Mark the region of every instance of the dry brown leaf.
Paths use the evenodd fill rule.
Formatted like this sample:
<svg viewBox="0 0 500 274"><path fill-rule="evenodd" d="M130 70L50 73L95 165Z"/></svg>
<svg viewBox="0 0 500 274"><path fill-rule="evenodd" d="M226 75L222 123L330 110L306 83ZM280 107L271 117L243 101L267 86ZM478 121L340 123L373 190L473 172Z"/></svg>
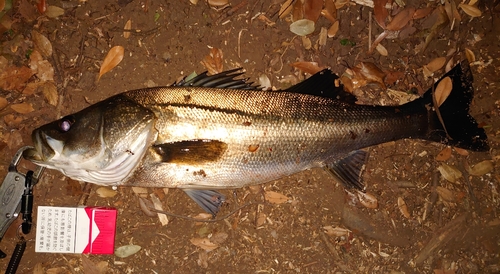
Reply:
<svg viewBox="0 0 500 274"><path fill-rule="evenodd" d="M386 27L385 21L389 15L388 11L385 7L388 1L389 0L375 0L373 1L374 7L374 14L375 20L381 28L385 29Z"/></svg>
<svg viewBox="0 0 500 274"><path fill-rule="evenodd" d="M117 192L114 190L108 187L99 187L96 191L96 193L99 197L104 198L111 198L117 195Z"/></svg>
<svg viewBox="0 0 500 274"><path fill-rule="evenodd" d="M478 8L474 6L461 3L460 2L459 6L466 14L472 17L478 17L482 15L482 13Z"/></svg>
<svg viewBox="0 0 500 274"><path fill-rule="evenodd" d="M446 188L439 186L437 186L436 189L437 194L438 194L441 199L447 202L456 202L456 197L453 191L450 190Z"/></svg>
<svg viewBox="0 0 500 274"><path fill-rule="evenodd" d="M26 84L29 79L34 74L30 68L24 66L18 67L13 66L5 69L0 72L0 88L5 90L12 91L22 91L26 85Z"/></svg>
<svg viewBox="0 0 500 274"><path fill-rule="evenodd" d="M216 244L211 242L208 238L193 238L189 240L192 244L205 250L206 251L210 251L214 250L220 246Z"/></svg>
<svg viewBox="0 0 500 274"><path fill-rule="evenodd" d="M327 41L327 29L325 27L321 27L321 28L318 40L318 45L321 46L325 46Z"/></svg>
<svg viewBox="0 0 500 274"><path fill-rule="evenodd" d="M18 113L22 114L26 114L31 112L34 111L34 110L31 104L27 103L21 103L17 104L12 104L10 107L15 111Z"/></svg>
<svg viewBox="0 0 500 274"><path fill-rule="evenodd" d="M201 63L207 70L209 75L212 75L223 72L223 54L222 50L214 47L210 49L210 51L209 55L205 56L201 62Z"/></svg>
<svg viewBox="0 0 500 274"><path fill-rule="evenodd" d="M139 187L132 187L132 191L137 195L144 198L148 196L148 190L147 188Z"/></svg>
<svg viewBox="0 0 500 274"><path fill-rule="evenodd" d="M465 47L465 51L466 57L469 62L470 63L474 63L476 60L475 55L470 49L466 48Z"/></svg>
<svg viewBox="0 0 500 274"><path fill-rule="evenodd" d="M48 38L38 32L34 30L31 32L33 42L37 50L46 58L51 56L52 54L53 48L52 50L52 45Z"/></svg>
<svg viewBox="0 0 500 274"><path fill-rule="evenodd" d="M229 2L229 0L208 0L208 4L212 6L224 6L228 4Z"/></svg>
<svg viewBox="0 0 500 274"><path fill-rule="evenodd" d="M96 263L89 259L86 255L82 255L81 258L82 260L83 272L86 273L104 274L108 272L108 262L106 261L100 261Z"/></svg>
<svg viewBox="0 0 500 274"><path fill-rule="evenodd" d="M284 203L288 201L288 197L280 193L272 191L265 191L264 195L266 200L271 203L274 204L280 204Z"/></svg>
<svg viewBox="0 0 500 274"><path fill-rule="evenodd" d="M198 1L199 0L190 0L190 3L194 5L197 5Z"/></svg>
<svg viewBox="0 0 500 274"><path fill-rule="evenodd" d="M334 227L330 226L325 226L324 225L323 230L327 235L334 237L339 237L347 235L347 234L351 231L345 228L342 228L338 226Z"/></svg>
<svg viewBox="0 0 500 274"><path fill-rule="evenodd" d="M265 213L259 212L258 212L255 224L256 227L260 227L260 226L264 225L267 217Z"/></svg>
<svg viewBox="0 0 500 274"><path fill-rule="evenodd" d="M437 102L437 107L440 107L445 101L448 97L452 90L453 86L451 78L448 76L444 78L438 83L434 93L435 99L436 104Z"/></svg>
<svg viewBox="0 0 500 274"><path fill-rule="evenodd" d="M124 27L125 32L124 30L123 35L126 40L127 39L130 37L130 32L132 25L131 26L132 22L130 19L126 22L126 23Z"/></svg>
<svg viewBox="0 0 500 274"><path fill-rule="evenodd" d="M386 27L385 29L393 31L400 30L408 24L408 23L412 18L412 17L415 12L415 8L413 8L409 7L404 9L397 14L396 15Z"/></svg>
<svg viewBox="0 0 500 274"><path fill-rule="evenodd" d="M163 211L162 204L159 198L153 193L151 193L150 196L153 203L155 209L161 211ZM162 226L166 226L169 222L167 215L161 213L157 213L159 220L162 225Z"/></svg>
<svg viewBox="0 0 500 274"><path fill-rule="evenodd" d="M50 18L56 18L64 14L64 9L60 8L61 7L53 6L49 5L46 10L45 15Z"/></svg>
<svg viewBox="0 0 500 274"><path fill-rule="evenodd" d="M388 56L388 52L386 48L381 44L378 44L376 47L377 52L383 56Z"/></svg>
<svg viewBox="0 0 500 274"><path fill-rule="evenodd" d="M293 67L298 69L302 71L310 74L314 74L324 69L323 67L319 67L317 62L296 62L291 64L289 64Z"/></svg>
<svg viewBox="0 0 500 274"><path fill-rule="evenodd" d="M24 120L23 117L12 114L8 114L4 116L4 121L7 126L11 128L19 128L20 125L23 120Z"/></svg>
<svg viewBox="0 0 500 274"><path fill-rule="evenodd" d="M353 68L351 70L355 73L354 77L358 80L365 79L369 83L378 83L381 88L386 89L386 84L385 86L384 80L386 73L384 72L373 63L369 62L361 62Z"/></svg>
<svg viewBox="0 0 500 274"><path fill-rule="evenodd" d="M30 61L29 65L31 69L36 75L41 82L49 81L53 81L54 79L54 70L51 63L47 60L44 59L38 50L34 50L31 54L30 57Z"/></svg>
<svg viewBox="0 0 500 274"><path fill-rule="evenodd" d="M210 239L210 243L211 242L215 244L219 245L226 241L228 237L228 234L224 232L216 232L218 233L214 233Z"/></svg>
<svg viewBox="0 0 500 274"><path fill-rule="evenodd" d="M327 33L329 38L330 38L334 37L337 33L339 29L339 22L337 19L328 30L328 32Z"/></svg>
<svg viewBox="0 0 500 274"><path fill-rule="evenodd" d="M107 54L101 66L98 79L100 79L102 75L108 72L117 66L122 60L124 56L124 48L121 46L113 46Z"/></svg>
<svg viewBox="0 0 500 274"><path fill-rule="evenodd" d="M329 11L325 9L321 11L321 15L322 15L328 20L332 23L334 23L336 20L337 22L336 18L336 14L334 17ZM331 2L327 0L326 2Z"/></svg>
<svg viewBox="0 0 500 274"><path fill-rule="evenodd" d="M436 160L439 161L444 161L448 160L451 156L451 151L452 153L451 147L446 147L436 156Z"/></svg>
<svg viewBox="0 0 500 274"><path fill-rule="evenodd" d="M472 167L467 167L467 172L472 175L477 176L481 176L491 172L493 170L494 166L492 161L490 160L485 160L483 161L478 163Z"/></svg>
<svg viewBox="0 0 500 274"><path fill-rule="evenodd" d="M378 44L384 39L391 33L393 32L386 30L385 31L380 34L379 34L370 47L368 53L371 54Z"/></svg>
<svg viewBox="0 0 500 274"><path fill-rule="evenodd" d="M3 97L0 97L0 110L5 109L3 108L7 107L8 103L7 99Z"/></svg>
<svg viewBox="0 0 500 274"><path fill-rule="evenodd" d="M56 85L52 82L45 82L42 84L43 88L42 91L45 98L50 105L57 106L58 102L58 94Z"/></svg>
<svg viewBox="0 0 500 274"><path fill-rule="evenodd" d="M292 1L295 1L293 0L286 0L282 5L279 12L279 18L281 19L285 17L289 14L290 14L293 9Z"/></svg>
<svg viewBox="0 0 500 274"><path fill-rule="evenodd" d="M417 9L413 15L413 19L420 19L425 17L431 13L434 9L430 7L426 7L428 8Z"/></svg>
<svg viewBox="0 0 500 274"><path fill-rule="evenodd" d="M308 50L312 48L312 43L310 39L306 36L302 36L301 39L302 37L302 41L303 47L307 50Z"/></svg>
<svg viewBox="0 0 500 274"><path fill-rule="evenodd" d="M441 30L442 29L449 24L449 20L444 7L442 5L437 8L433 12L430 17L435 19L433 26L432 26L423 46L422 47L421 52L424 52L429 45L432 40L436 37Z"/></svg>
<svg viewBox="0 0 500 274"><path fill-rule="evenodd" d="M411 216L409 212L408 209L408 208L405 202L402 197L398 197L397 202L398 207L403 216L407 218L408 220Z"/></svg>
<svg viewBox="0 0 500 274"><path fill-rule="evenodd" d="M324 0L306 0L304 3L304 18L312 21L315 22L319 19L323 5Z"/></svg>
<svg viewBox="0 0 500 274"><path fill-rule="evenodd" d="M462 177L462 173L456 168L447 164L443 163L438 168L439 171L442 176L448 181L454 183L460 178Z"/></svg>
<svg viewBox="0 0 500 274"><path fill-rule="evenodd" d="M292 22L294 22L303 19L303 1L293 1L292 16Z"/></svg>
<svg viewBox="0 0 500 274"><path fill-rule="evenodd" d="M371 194L358 191L357 194L359 200L361 204L367 208L374 209L376 209L378 206L378 201L376 197Z"/></svg>
<svg viewBox="0 0 500 274"><path fill-rule="evenodd" d="M461 148L455 147L454 146L454 150L460 155L464 156L468 156L469 154L470 153L466 150Z"/></svg>
<svg viewBox="0 0 500 274"><path fill-rule="evenodd" d="M446 62L446 58L444 57L439 57L434 59L426 65L424 66L432 73L433 73L440 69L444 66Z"/></svg>

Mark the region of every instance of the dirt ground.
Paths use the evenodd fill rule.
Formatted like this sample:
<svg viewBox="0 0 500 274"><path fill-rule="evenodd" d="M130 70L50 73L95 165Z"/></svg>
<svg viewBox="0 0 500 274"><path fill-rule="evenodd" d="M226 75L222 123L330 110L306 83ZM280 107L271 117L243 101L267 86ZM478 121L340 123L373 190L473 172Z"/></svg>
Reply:
<svg viewBox="0 0 500 274"><path fill-rule="evenodd" d="M286 87L304 78L304 73L290 65L299 61L314 61L340 75L361 61L372 62L384 70L403 72L399 80L387 85L393 89L407 91L413 88L421 93L431 86L433 80L422 77L422 67L438 57L445 57L455 63L466 58L466 48L475 55L472 68L476 93L470 112L486 130L492 150L484 153L455 151L441 162L436 159L446 147L440 144L415 140L403 140L368 148L370 156L364 175L366 189L378 202L378 208L368 208L321 169L314 169L262 185L262 189L285 195L289 199L283 203L265 202L261 191L248 188L221 191L228 197L219 217L246 203L261 203L245 207L223 220L211 223L201 223L174 217L163 227L157 217L149 217L140 209L138 196L130 188L119 187L115 197L100 197L93 186L85 205L110 206L119 209L115 247L132 244L140 246L142 250L128 257L34 253L34 231L27 235L28 244L17 273L360 273L500 273L499 171L495 169L479 176L470 175L464 164L474 165L487 159L499 164L500 114L499 70L500 66L500 6L489 0L475 4L483 14L473 18L458 8L461 20L440 30L423 53L418 51L430 31L424 31L427 17L409 22L416 31L406 37L387 38L380 43L389 51L386 57L379 52L367 53L369 45L382 30L372 19L372 39L368 40L371 7L350 2L337 10L339 31L320 46L321 27L329 29L332 23L322 16L316 22L314 33L307 35L313 45L307 50L303 39L290 31L290 15L279 18L279 11L285 1L229 0L231 6L218 10L201 1L195 5L187 1L126 0L110 1L48 1L47 5L61 7L64 14L51 18L40 14L34 2L22 0L14 2L14 8L8 13L13 24L1 37L1 53L11 65L24 66L29 62L26 54L34 49L33 30L47 37L53 48L52 56L44 57L54 69L53 83L57 86L56 103L51 106L47 94L39 90L33 92L0 90L0 94L9 104L30 103L34 110L17 112L8 108L1 110L0 177L6 175L8 163L19 147L32 144L30 133L36 127L81 109L117 93L133 89L169 84L194 71L200 73L207 69L200 63L213 47L222 50L224 70L243 66L249 79L258 83L260 75L266 75L275 88ZM54 171L46 171L34 191L34 205L77 206L83 194L83 183L73 181ZM148 189L158 196L166 211L185 216L196 216L203 211L180 190ZM124 58L116 67L97 80L101 64L110 48L119 45L125 48ZM0 248L9 256L0 260L0 270L4 271L16 243L16 222L0 242ZM438 168L444 163L461 171L464 176L452 184L439 175ZM417 0L406 3L416 8L438 8L440 1ZM195 239L208 238L216 248L210 251L191 242ZM128 20L132 21L130 37L125 39L123 29ZM435 80L444 74L444 68L434 72ZM40 75L28 78L26 83L36 83ZM384 95L382 91L370 94L377 98Z"/></svg>

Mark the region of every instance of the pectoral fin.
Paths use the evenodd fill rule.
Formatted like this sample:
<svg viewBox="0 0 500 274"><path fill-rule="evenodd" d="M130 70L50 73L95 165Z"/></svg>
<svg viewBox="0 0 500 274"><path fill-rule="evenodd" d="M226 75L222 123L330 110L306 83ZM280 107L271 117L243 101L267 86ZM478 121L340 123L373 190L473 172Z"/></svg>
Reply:
<svg viewBox="0 0 500 274"><path fill-rule="evenodd" d="M214 190L209 190L187 189L183 189L184 192L202 208L207 212L215 216L218 212L225 200L225 196L222 194Z"/></svg>
<svg viewBox="0 0 500 274"><path fill-rule="evenodd" d="M336 161L332 163L325 166L325 169L332 175L339 180L345 187L350 188L355 188L363 191L364 185L361 176L365 166L365 163L368 157L368 153L366 151L358 150L350 153L344 158Z"/></svg>

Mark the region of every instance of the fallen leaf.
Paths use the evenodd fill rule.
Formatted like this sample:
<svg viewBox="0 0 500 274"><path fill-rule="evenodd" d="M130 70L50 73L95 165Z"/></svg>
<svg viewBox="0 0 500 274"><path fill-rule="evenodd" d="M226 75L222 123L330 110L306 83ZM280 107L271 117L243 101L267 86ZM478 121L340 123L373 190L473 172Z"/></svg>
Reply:
<svg viewBox="0 0 500 274"><path fill-rule="evenodd" d="M36 31L34 29L31 34L33 42L37 50L46 58L51 56L53 50L52 45L48 38Z"/></svg>
<svg viewBox="0 0 500 274"><path fill-rule="evenodd" d="M304 18L312 21L315 22L319 19L323 5L324 0L308 0L304 2Z"/></svg>
<svg viewBox="0 0 500 274"><path fill-rule="evenodd" d="M396 15L386 27L385 29L388 30L395 31L400 30L407 25L410 20L411 20L413 15L415 11L415 8L413 8L409 7L404 9L397 14Z"/></svg>
<svg viewBox="0 0 500 274"><path fill-rule="evenodd" d="M387 50L382 44L378 44L375 49L377 50L377 52L383 56L388 56L388 52Z"/></svg>
<svg viewBox="0 0 500 274"><path fill-rule="evenodd" d="M218 233L214 233L210 239L211 242L215 244L219 245L226 241L228 237L228 234L224 232L216 232Z"/></svg>
<svg viewBox="0 0 500 274"><path fill-rule="evenodd" d="M438 194L441 199L447 202L456 202L456 200L454 192L446 188L439 186L437 186L436 189L437 194Z"/></svg>
<svg viewBox="0 0 500 274"><path fill-rule="evenodd" d="M465 47L465 51L466 57L469 62L470 63L474 63L476 60L475 55L470 49L466 48Z"/></svg>
<svg viewBox="0 0 500 274"><path fill-rule="evenodd" d="M347 234L351 231L345 228L342 228L338 226L334 227L330 226L325 226L324 225L323 230L327 235L334 237L339 237L347 235Z"/></svg>
<svg viewBox="0 0 500 274"><path fill-rule="evenodd" d="M455 147L454 146L454 150L460 155L464 156L468 156L469 154L470 153L466 150L461 148Z"/></svg>
<svg viewBox="0 0 500 274"><path fill-rule="evenodd" d="M132 187L132 191L137 195L140 197L147 197L148 195L148 189L143 187Z"/></svg>
<svg viewBox="0 0 500 274"><path fill-rule="evenodd" d="M8 102L6 98L2 97L0 97L0 110L4 109L8 104Z"/></svg>
<svg viewBox="0 0 500 274"><path fill-rule="evenodd" d="M426 65L425 66L429 71L429 72L433 73L440 69L444 66L446 62L446 58L444 57L439 57L434 59Z"/></svg>
<svg viewBox="0 0 500 274"><path fill-rule="evenodd" d="M301 36L309 35L310 34L314 32L315 26L315 22L307 19L300 19L290 24L290 31L295 34Z"/></svg>
<svg viewBox="0 0 500 274"><path fill-rule="evenodd" d="M450 23L449 19L443 6L441 4L439 7L434 10L430 17L431 18L435 19L434 23L431 28L420 51L424 52L429 45L432 40L436 37L441 30L442 29Z"/></svg>
<svg viewBox="0 0 500 274"><path fill-rule="evenodd" d="M325 27L321 27L319 36L318 41L318 45L321 46L325 46L327 41L327 29Z"/></svg>
<svg viewBox="0 0 500 274"><path fill-rule="evenodd" d="M440 107L445 101L451 92L453 87L452 81L450 77L448 76L444 78L438 83L434 93L436 104L437 102L437 107Z"/></svg>
<svg viewBox="0 0 500 274"><path fill-rule="evenodd" d="M26 85L26 84L29 79L34 74L32 70L25 66L19 67L11 66L13 67L8 67L0 72L0 88L5 90L12 91L22 91Z"/></svg>
<svg viewBox="0 0 500 274"><path fill-rule="evenodd" d="M339 22L337 19L328 30L327 34L329 38L330 38L334 37L337 33L339 29Z"/></svg>
<svg viewBox="0 0 500 274"><path fill-rule="evenodd" d="M190 0L190 3L194 5L197 5L198 1L199 0Z"/></svg>
<svg viewBox="0 0 500 274"><path fill-rule="evenodd" d="M446 147L436 156L436 160L439 161L444 161L448 160L451 156L451 152L452 153L451 147Z"/></svg>
<svg viewBox="0 0 500 274"><path fill-rule="evenodd" d="M467 167L467 172L472 175L477 176L481 176L491 172L493 170L494 166L492 161L490 160L485 160L483 161L478 163L472 167Z"/></svg>
<svg viewBox="0 0 500 274"><path fill-rule="evenodd" d="M448 181L454 183L460 178L462 177L462 173L456 168L447 164L443 163L438 168L439 171L442 176Z"/></svg>
<svg viewBox="0 0 500 274"><path fill-rule="evenodd" d="M57 90L57 88L53 82L44 82L42 92L45 98L49 104L53 106L57 106L58 102L58 98L59 96Z"/></svg>
<svg viewBox="0 0 500 274"><path fill-rule="evenodd" d="M302 36L301 38L303 46L306 50L308 50L312 48L312 43L310 39L306 36Z"/></svg>
<svg viewBox="0 0 500 274"><path fill-rule="evenodd" d="M116 196L117 192L114 190L108 187L99 187L96 191L96 193L99 197L104 198L111 198L115 196Z"/></svg>
<svg viewBox="0 0 500 274"><path fill-rule="evenodd" d="M354 73L354 78L358 80L363 80L363 79L367 81L367 83L378 83L381 88L386 89L386 84L385 86L384 80L386 73L384 72L373 63L369 62L360 62L360 63L351 69Z"/></svg>
<svg viewBox="0 0 500 274"><path fill-rule="evenodd" d="M323 67L319 67L317 62L296 62L289 65L300 70L304 72L308 73L312 75L324 69Z"/></svg>
<svg viewBox="0 0 500 274"><path fill-rule="evenodd" d="M64 9L61 8L56 6L51 6L49 5L46 10L45 15L50 18L56 18L64 14Z"/></svg>
<svg viewBox="0 0 500 274"><path fill-rule="evenodd" d="M267 201L273 204L280 204L284 203L288 201L288 197L280 193L279 193L272 191L265 191L264 195L266 200Z"/></svg>
<svg viewBox="0 0 500 274"><path fill-rule="evenodd" d="M100 79L102 75L108 72L118 65L122 60L124 56L124 48L121 46L114 46L114 47L110 49L110 50L106 56L101 66L98 79Z"/></svg>
<svg viewBox="0 0 500 274"><path fill-rule="evenodd" d="M81 256L83 269L83 273L87 273L104 274L108 272L108 262L106 261L100 261L96 263L91 260L86 255L82 255L84 256Z"/></svg>
<svg viewBox="0 0 500 274"><path fill-rule="evenodd" d="M374 16L375 20L381 28L385 29L386 27L385 21L387 18L389 14L387 8L386 10L386 5L388 1L389 0L375 0L373 1L374 7Z"/></svg>
<svg viewBox="0 0 500 274"><path fill-rule="evenodd" d="M27 103L21 103L17 104L12 104L10 107L15 111L18 113L22 114L26 114L31 112L34 111L34 110L31 104Z"/></svg>
<svg viewBox="0 0 500 274"><path fill-rule="evenodd" d="M127 245L119 247L115 250L115 256L119 257L120 258L125 258L130 256L136 253L141 250L141 246L131 244L133 245Z"/></svg>
<svg viewBox="0 0 500 274"><path fill-rule="evenodd" d="M44 59L38 50L34 50L31 54L30 57L30 61L29 65L31 69L36 75L41 82L49 81L53 81L54 79L54 70L52 65L49 61Z"/></svg>
<svg viewBox="0 0 500 274"><path fill-rule="evenodd" d="M228 4L229 2L229 0L208 0L208 4L212 6L224 6Z"/></svg>
<svg viewBox="0 0 500 274"><path fill-rule="evenodd" d="M210 51L209 55L205 56L201 62L202 65L207 69L208 73L208 74L212 75L223 72L223 54L222 50L214 47L209 50Z"/></svg>
<svg viewBox="0 0 500 274"><path fill-rule="evenodd" d="M293 9L292 1L295 1L293 0L286 0L282 5L279 12L279 18L281 19L285 17L289 14L290 14Z"/></svg>
<svg viewBox="0 0 500 274"><path fill-rule="evenodd" d="M293 1L292 14L292 22L299 21L297 20L303 19L303 1Z"/></svg>
<svg viewBox="0 0 500 274"><path fill-rule="evenodd" d="M333 23L336 21L337 21L337 8L335 4L336 1L334 0L325 0L324 6L324 10L322 10L322 15Z"/></svg>
<svg viewBox="0 0 500 274"><path fill-rule="evenodd" d="M461 3L460 2L459 6L466 14L472 17L478 17L482 15L482 13L478 8L474 6Z"/></svg>
<svg viewBox="0 0 500 274"><path fill-rule="evenodd" d="M408 210L406 203L403 199L402 197L398 197L397 202L398 207L400 211L405 218L409 219L411 216Z"/></svg>
<svg viewBox="0 0 500 274"><path fill-rule="evenodd" d="M216 244L211 242L208 238L193 238L189 240L192 244L205 250L206 251L210 251L214 250L220 246Z"/></svg>
<svg viewBox="0 0 500 274"><path fill-rule="evenodd" d="M127 39L130 37L131 23L132 23L130 19L126 22L126 23L124 27L125 32L124 30L123 35L126 40ZM130 31L127 31L128 30Z"/></svg>
<svg viewBox="0 0 500 274"><path fill-rule="evenodd" d="M163 211L162 204L159 198L153 193L151 193L150 196L153 203L155 209L161 211ZM161 213L157 213L159 220L162 225L162 226L166 226L169 222L167 215Z"/></svg>
<svg viewBox="0 0 500 274"><path fill-rule="evenodd" d="M255 226L257 227L261 227L260 226L264 225L267 217L265 213L260 212L258 213L257 214L256 222Z"/></svg>
<svg viewBox="0 0 500 274"><path fill-rule="evenodd" d="M357 194L359 200L361 204L367 208L374 209L378 207L378 201L376 197L371 194L358 191Z"/></svg>
<svg viewBox="0 0 500 274"><path fill-rule="evenodd" d="M428 8L417 9L413 15L413 19L420 19L425 17L431 13L434 9L431 7L426 7Z"/></svg>

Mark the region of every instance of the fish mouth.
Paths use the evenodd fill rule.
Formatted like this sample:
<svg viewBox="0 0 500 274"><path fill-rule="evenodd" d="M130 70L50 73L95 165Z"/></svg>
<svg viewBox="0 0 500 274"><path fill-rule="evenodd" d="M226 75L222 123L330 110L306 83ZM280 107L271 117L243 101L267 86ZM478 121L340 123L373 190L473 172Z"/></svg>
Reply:
<svg viewBox="0 0 500 274"><path fill-rule="evenodd" d="M43 132L37 130L33 132L32 137L34 145L34 148L29 148L23 152L23 157L26 159L31 161L35 163L42 163L46 162L52 158L55 153L54 151L47 141L46 136Z"/></svg>

